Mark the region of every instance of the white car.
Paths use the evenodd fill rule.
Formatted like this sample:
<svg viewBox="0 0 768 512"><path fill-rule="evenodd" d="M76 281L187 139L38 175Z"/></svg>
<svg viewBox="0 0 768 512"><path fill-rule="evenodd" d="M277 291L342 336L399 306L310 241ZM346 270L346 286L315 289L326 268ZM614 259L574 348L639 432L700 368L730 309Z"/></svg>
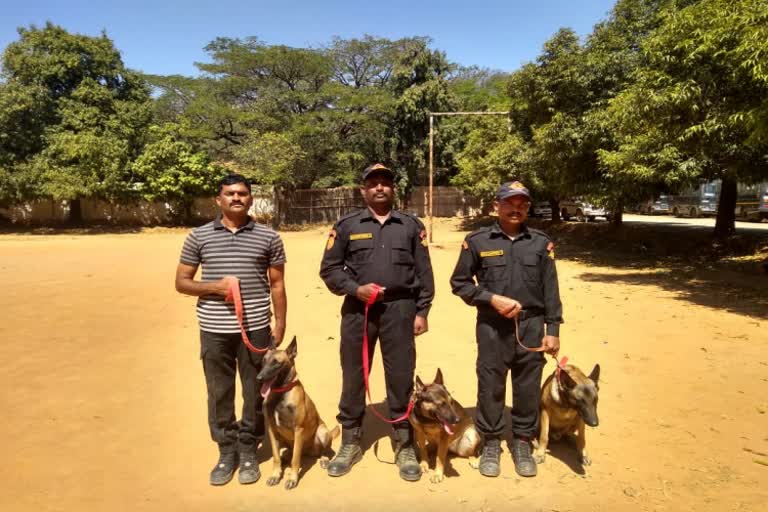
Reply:
<svg viewBox="0 0 768 512"><path fill-rule="evenodd" d="M551 220L552 212L551 207L548 201L538 201L533 204L531 208L531 216L535 217L550 218Z"/></svg>
<svg viewBox="0 0 768 512"><path fill-rule="evenodd" d="M604 208L579 200L562 200L560 202L561 216L563 220L569 220L572 218L579 221L593 221L598 217L602 217L606 219L610 219L610 215Z"/></svg>

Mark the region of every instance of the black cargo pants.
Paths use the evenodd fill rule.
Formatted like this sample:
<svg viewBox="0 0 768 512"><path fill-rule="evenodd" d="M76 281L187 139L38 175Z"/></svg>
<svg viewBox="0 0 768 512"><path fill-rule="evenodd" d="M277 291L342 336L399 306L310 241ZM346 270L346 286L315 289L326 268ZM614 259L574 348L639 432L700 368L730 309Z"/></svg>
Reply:
<svg viewBox="0 0 768 512"><path fill-rule="evenodd" d="M478 431L486 437L497 437L502 435L505 426L504 417L507 372L511 371L512 392L511 429L514 435L524 437L533 437L537 434L542 371L545 361L543 353L529 352L520 347L515 338L515 321L500 317L486 318L480 316L477 321L476 330L478 349L476 368L478 383L478 391L476 421ZM544 335L544 316L534 316L521 319L519 337L524 345L532 348L540 346Z"/></svg>
<svg viewBox="0 0 768 512"><path fill-rule="evenodd" d="M218 444L221 453L230 453L236 451L243 453L255 453L264 436L265 428L262 407L263 400L260 394L256 378L261 369L263 354L249 351L242 341L240 333L215 333L200 330L201 348L201 356L206 380L208 408L208 421L212 439ZM255 347L264 348L269 345L271 334L270 327L248 332L249 339ZM239 371L242 388L243 406L240 422L235 419L235 375Z"/></svg>
<svg viewBox="0 0 768 512"><path fill-rule="evenodd" d="M380 341L386 384L386 395L391 419L398 418L406 412L413 388L416 356L413 328L416 312L416 304L414 299L408 298L375 303L371 306L368 319L369 365L373 357L377 340ZM340 356L343 378L342 390L337 419L343 429L353 429L361 426L365 411L366 403L362 361L362 344L365 304L353 297L347 296L342 307ZM394 425L395 430L404 429L410 430L410 424L405 420ZM374 401L381 396L381 390L375 392Z"/></svg>

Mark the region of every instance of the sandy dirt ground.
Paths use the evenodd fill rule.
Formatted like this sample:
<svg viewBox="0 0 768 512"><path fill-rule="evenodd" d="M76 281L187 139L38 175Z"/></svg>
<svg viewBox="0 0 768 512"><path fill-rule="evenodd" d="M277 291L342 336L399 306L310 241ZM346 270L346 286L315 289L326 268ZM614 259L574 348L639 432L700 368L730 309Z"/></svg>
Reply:
<svg viewBox="0 0 768 512"><path fill-rule="evenodd" d="M208 473L218 455L207 429L204 385L193 299L177 295L173 288L173 275L186 230L153 229L124 234L30 236L21 234L0 235L0 272L1 405L0 509L4 511L118 511L324 509L497 510L577 511L582 510L762 510L768 497L768 320L727 306L739 298L723 294L721 310L716 287L707 306L653 280L654 269L629 270L616 266L590 266L563 258L558 263L566 322L562 330L562 353L587 373L595 363L601 363L600 425L586 434L594 464L585 470L577 464L572 445L556 443L536 479L518 479L505 444L500 478L489 479L472 470L465 459L454 459L444 483L405 483L398 478L386 426L369 416L365 424L365 457L348 476L331 480L312 459L306 459L298 489L268 488L264 479L248 487L235 481L220 489L207 485ZM317 274L327 228L283 234L288 255L289 335L299 336L299 375L326 422L333 425L340 386L338 351L340 299L327 292ZM441 367L450 390L465 406L474 406L476 393L474 311L450 293L448 282L464 234L447 221L437 224L436 246L430 249L438 288L428 334L418 339L418 373L427 381ZM378 353L372 378L374 400L385 397ZM262 448L259 459L266 462L269 450ZM636 279L638 272L650 274L651 279ZM554 371L551 360L544 373Z"/></svg>

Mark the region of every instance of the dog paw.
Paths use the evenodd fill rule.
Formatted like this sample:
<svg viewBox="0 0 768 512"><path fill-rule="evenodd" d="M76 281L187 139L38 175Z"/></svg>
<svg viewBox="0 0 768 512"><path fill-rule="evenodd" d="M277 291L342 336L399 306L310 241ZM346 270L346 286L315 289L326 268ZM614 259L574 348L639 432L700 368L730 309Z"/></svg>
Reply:
<svg viewBox="0 0 768 512"><path fill-rule="evenodd" d="M327 469L330 461L328 457L321 457L319 460L319 466L323 469Z"/></svg>
<svg viewBox="0 0 768 512"><path fill-rule="evenodd" d="M267 479L266 484L269 486L273 486L277 485L280 481L281 479L280 475L272 475Z"/></svg>
<svg viewBox="0 0 768 512"><path fill-rule="evenodd" d="M298 479L292 478L286 480L284 485L286 490L290 490L295 488L298 484Z"/></svg>
<svg viewBox="0 0 768 512"><path fill-rule="evenodd" d="M472 469L478 469L479 467L479 458L477 457L470 457L469 460L469 464Z"/></svg>
<svg viewBox="0 0 768 512"><path fill-rule="evenodd" d="M592 464L592 461L589 455L585 453L584 453L579 456L579 462L584 466L588 466Z"/></svg>
<svg viewBox="0 0 768 512"><path fill-rule="evenodd" d="M544 452L540 452L536 451L534 455L535 462L538 464L543 464L545 461L546 457L546 453Z"/></svg>
<svg viewBox="0 0 768 512"><path fill-rule="evenodd" d="M436 484L442 482L444 478L444 474L440 473L434 473L430 478L430 482Z"/></svg>
<svg viewBox="0 0 768 512"><path fill-rule="evenodd" d="M423 474L428 472L429 470L429 466L427 462L426 461L422 461L420 464L421 471Z"/></svg>

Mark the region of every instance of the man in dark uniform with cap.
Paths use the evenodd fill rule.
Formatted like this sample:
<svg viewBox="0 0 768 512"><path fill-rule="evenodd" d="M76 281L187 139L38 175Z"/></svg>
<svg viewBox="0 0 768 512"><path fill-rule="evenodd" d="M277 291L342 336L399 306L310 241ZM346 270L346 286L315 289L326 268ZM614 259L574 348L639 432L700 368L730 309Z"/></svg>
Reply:
<svg viewBox="0 0 768 512"><path fill-rule="evenodd" d="M337 419L342 427L342 445L327 469L330 476L340 476L349 472L352 466L363 457L360 446L361 426L366 407L362 360L362 343L365 305L378 286L381 290L369 311L367 331L369 339L369 366L376 340L380 340L385 372L387 402L391 419L399 418L406 412L412 391L415 367L415 337L428 331L427 317L434 294L434 283L424 226L417 218L393 209L394 195L394 173L382 164L374 164L364 170L361 191L368 207L341 218L329 234L319 274L333 294L345 296L341 312L341 360L343 384ZM397 463L401 478L410 481L420 480L421 471L414 451L411 427L407 419L394 424L394 435L397 446Z"/></svg>
<svg viewBox="0 0 768 512"><path fill-rule="evenodd" d="M511 369L513 390L512 425L512 454L517 473L523 476L534 476L536 472L530 441L537 431L542 369L545 363L543 353L526 351L517 341L530 348L542 346L553 356L559 351L559 326L563 321L555 263L554 245L546 234L525 225L531 201L529 192L520 181L504 183L498 190L494 206L498 214L498 221L493 226L480 229L466 236L451 282L453 292L478 310L476 329L478 352L476 367L478 386L476 425L484 440L479 469L483 475L494 477L500 474L501 437L504 427L504 411L507 371Z"/></svg>

